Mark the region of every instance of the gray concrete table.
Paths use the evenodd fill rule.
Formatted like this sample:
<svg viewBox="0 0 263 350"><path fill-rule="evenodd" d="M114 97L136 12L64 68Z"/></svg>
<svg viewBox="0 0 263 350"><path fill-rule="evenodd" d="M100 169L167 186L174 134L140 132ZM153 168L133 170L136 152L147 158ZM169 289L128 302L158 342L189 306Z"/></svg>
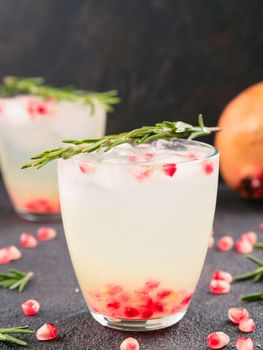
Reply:
<svg viewBox="0 0 263 350"><path fill-rule="evenodd" d="M118 350L120 344L125 337L133 335L139 340L142 350L199 350L206 349L206 337L209 332L216 331L224 331L231 336L231 343L226 349L235 349L234 341L241 334L236 327L227 321L227 308L241 305L239 298L240 294L255 291L263 290L262 283L253 284L249 282L233 285L231 293L224 296L214 296L209 293L208 287L211 274L215 270L221 269L229 271L235 274L244 272L254 266L245 260L243 256L233 252L220 253L215 248L210 250L193 300L185 317L179 324L164 330L146 333L126 333L105 328L94 321L87 310L81 294L75 291L78 285L73 272L61 224L53 225L58 231L58 236L56 240L40 244L37 249L23 250L23 258L16 262L12 263L12 267L18 268L24 271L35 271L35 278L22 293L0 289L0 327L14 326L27 324L36 329L46 322L56 322L58 326L60 335L58 340L50 342L37 342L33 336L22 337L29 342L29 349L110 350ZM256 230L259 223L263 221L263 203L254 203L240 199L222 185L219 190L219 194L215 222L215 231L218 236L229 233L236 237L245 230ZM0 185L0 247L9 244L18 244L21 231L28 231L35 232L39 225L25 222L15 216L2 185ZM263 304L258 302L246 305L257 323L256 330L252 336L255 341L256 349L263 349ZM41 304L41 311L38 316L27 318L23 316L20 305L29 298L36 298ZM16 348L0 343L0 349ZM263 259L263 251L255 253ZM6 267L0 265L0 271L5 271ZM263 232L260 239L263 241Z"/></svg>

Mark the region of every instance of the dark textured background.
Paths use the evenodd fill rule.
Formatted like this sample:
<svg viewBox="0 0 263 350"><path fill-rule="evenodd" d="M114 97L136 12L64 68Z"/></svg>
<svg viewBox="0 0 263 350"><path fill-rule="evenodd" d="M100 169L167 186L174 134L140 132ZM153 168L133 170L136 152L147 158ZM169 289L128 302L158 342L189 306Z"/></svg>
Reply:
<svg viewBox="0 0 263 350"><path fill-rule="evenodd" d="M113 132L135 127L165 119L182 119L195 122L197 114L201 112L206 115L208 124L214 124L226 103L244 88L263 79L263 5L262 0L134 0L130 1L117 0L0 0L0 76L9 74L26 76L43 75L51 84L60 85L72 83L78 87L97 90L118 89L124 102L109 119L108 131Z"/></svg>
<svg viewBox="0 0 263 350"><path fill-rule="evenodd" d="M38 343L33 336L25 336L30 345L29 349L46 350L119 350L120 343L128 336L135 336L140 342L140 350L207 350L206 338L209 333L215 331L225 331L231 338L231 343L226 349L235 349L234 343L237 338L245 334L238 331L237 327L227 321L227 311L229 307L236 307L242 305L239 299L240 294L262 290L262 283L253 284L249 282L233 285L231 293L219 296L210 295L208 286L213 271L222 269L235 274L244 272L255 267L252 263L246 261L243 255L238 254L234 251L222 253L213 248L209 250L204 269L192 302L184 319L177 325L165 330L139 334L127 333L105 328L92 319L88 312L81 294L75 292L77 284L71 265L61 223L57 224L58 236L54 241L40 243L36 249L22 249L23 257L20 261L12 262L12 267L18 268L24 271L35 271L35 277L23 293L19 293L0 289L0 325L5 327L26 324L31 325L35 331L45 322L56 322L61 336L57 341ZM227 233L237 237L243 232L251 229L256 230L263 217L262 203L250 202L241 199L224 187L220 185L215 222L216 238ZM25 222L16 217L0 183L0 246L10 244L18 244L20 233L24 231L35 232L39 225ZM255 343L255 350L263 349L263 305L259 302L246 305L256 323L256 331L251 335ZM41 303L41 311L38 316L27 318L23 316L20 304L30 298L36 298ZM15 347L8 347L0 344L0 349L7 350ZM263 260L263 251L255 253ZM263 241L263 233L259 233L259 240ZM6 267L1 266L0 271L5 271Z"/></svg>

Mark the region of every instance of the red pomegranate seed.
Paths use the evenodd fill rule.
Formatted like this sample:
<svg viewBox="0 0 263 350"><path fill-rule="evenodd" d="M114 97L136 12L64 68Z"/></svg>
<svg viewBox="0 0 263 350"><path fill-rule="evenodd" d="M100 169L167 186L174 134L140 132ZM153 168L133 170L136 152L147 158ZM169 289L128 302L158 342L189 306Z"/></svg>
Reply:
<svg viewBox="0 0 263 350"><path fill-rule="evenodd" d="M139 344L137 340L133 338L129 337L130 338L127 338L122 342L120 346L120 350L139 350Z"/></svg>
<svg viewBox="0 0 263 350"><path fill-rule="evenodd" d="M253 250L253 246L249 240L247 239L241 238L235 242L235 250L239 253L244 254L248 254L252 252Z"/></svg>
<svg viewBox="0 0 263 350"><path fill-rule="evenodd" d="M238 338L235 345L236 345L237 350L254 350L254 347L252 339L248 337L240 337L242 338Z"/></svg>
<svg viewBox="0 0 263 350"><path fill-rule="evenodd" d="M190 294L188 295L182 300L180 304L183 306L187 306L190 302L193 296L194 295Z"/></svg>
<svg viewBox="0 0 263 350"><path fill-rule="evenodd" d="M55 229L50 227L40 227L37 231L37 233L38 239L42 241L46 241L54 239L57 235L57 233Z"/></svg>
<svg viewBox="0 0 263 350"><path fill-rule="evenodd" d="M256 243L257 241L257 235L256 233L252 231L247 231L249 232L246 232L241 235L241 239L247 239L252 245Z"/></svg>
<svg viewBox="0 0 263 350"><path fill-rule="evenodd" d="M209 238L208 248L212 248L214 244L214 239L212 236L210 237Z"/></svg>
<svg viewBox="0 0 263 350"><path fill-rule="evenodd" d="M7 251L3 248L1 249L0 250L0 265L4 265L9 264L11 260L10 261L10 256Z"/></svg>
<svg viewBox="0 0 263 350"><path fill-rule="evenodd" d="M161 301L155 301L157 302L153 302L152 307L153 312L162 312L164 311L164 307L163 303L159 302Z"/></svg>
<svg viewBox="0 0 263 350"><path fill-rule="evenodd" d="M37 339L41 341L44 341L56 339L58 335L58 331L56 325L52 323L45 323L44 325L37 330L36 335Z"/></svg>
<svg viewBox="0 0 263 350"><path fill-rule="evenodd" d="M126 306L124 312L126 317L127 316L128 318L132 318L135 317L139 315L139 313L138 309L135 309L137 308Z"/></svg>
<svg viewBox="0 0 263 350"><path fill-rule="evenodd" d="M144 319L148 319L152 317L153 313L153 311L149 310L145 310L141 313L141 317Z"/></svg>
<svg viewBox="0 0 263 350"><path fill-rule="evenodd" d="M150 279L146 281L144 285L144 290L148 292L153 290L157 288L158 288L158 287L160 284L160 282L156 280L152 280Z"/></svg>
<svg viewBox="0 0 263 350"><path fill-rule="evenodd" d="M5 249L6 253L9 255L10 261L17 260L18 260L22 257L22 253L20 251L16 246L12 245L11 246L7 246L2 249Z"/></svg>
<svg viewBox="0 0 263 350"><path fill-rule="evenodd" d="M83 160L79 166L80 171L84 174L88 174L90 169L90 166L89 161L85 160L84 162Z"/></svg>
<svg viewBox="0 0 263 350"><path fill-rule="evenodd" d="M25 232L20 235L20 245L25 248L33 248L37 246L38 244L38 242L36 238L30 233Z"/></svg>
<svg viewBox="0 0 263 350"><path fill-rule="evenodd" d="M224 280L212 280L210 283L210 290L212 294L225 294L229 292L230 290L230 283Z"/></svg>
<svg viewBox="0 0 263 350"><path fill-rule="evenodd" d="M253 319L246 318L242 318L240 321L239 326L239 330L243 332L253 332L255 328L255 323Z"/></svg>
<svg viewBox="0 0 263 350"><path fill-rule="evenodd" d="M133 162L139 161L139 157L134 155L133 155L129 157L129 159L132 163Z"/></svg>
<svg viewBox="0 0 263 350"><path fill-rule="evenodd" d="M223 252L228 251L231 249L232 249L233 245L234 245L234 241L232 237L228 236L224 236L220 238L217 244L218 249Z"/></svg>
<svg viewBox="0 0 263 350"><path fill-rule="evenodd" d="M107 290L107 294L111 295L115 295L123 291L123 287L122 286L118 284L111 283L106 286Z"/></svg>
<svg viewBox="0 0 263 350"><path fill-rule="evenodd" d="M227 272L223 271L215 271L212 276L212 280L221 280L226 281L230 283L232 282L233 278L231 274Z"/></svg>
<svg viewBox="0 0 263 350"><path fill-rule="evenodd" d="M163 290L159 290L156 295L157 298L159 299L163 299L171 295L172 294L172 290L166 289L161 289Z"/></svg>
<svg viewBox="0 0 263 350"><path fill-rule="evenodd" d="M209 334L207 338L207 344L209 348L214 349L220 349L227 345L230 341L230 340L229 336L222 332L216 332Z"/></svg>
<svg viewBox="0 0 263 350"><path fill-rule="evenodd" d="M214 171L214 167L212 163L209 163L207 162L203 164L203 169L206 174L209 175Z"/></svg>
<svg viewBox="0 0 263 350"><path fill-rule="evenodd" d="M230 308L228 311L228 316L231 321L236 324L239 324L241 320L242 319L244 318L249 319L249 314L247 310L248 309L242 308Z"/></svg>
<svg viewBox="0 0 263 350"><path fill-rule="evenodd" d="M151 153L146 153L145 155L144 153L142 157L145 159L149 159L155 156L155 154Z"/></svg>
<svg viewBox="0 0 263 350"><path fill-rule="evenodd" d="M29 299L31 300L28 300L21 305L23 312L25 316L33 316L39 313L40 305L38 301L33 299Z"/></svg>
<svg viewBox="0 0 263 350"><path fill-rule="evenodd" d="M173 176L175 173L177 169L176 164L174 163L165 163L167 164L163 164L163 171L165 174L166 175L172 177L173 177Z"/></svg>
<svg viewBox="0 0 263 350"><path fill-rule="evenodd" d="M119 300L121 300L123 302L127 302L130 298L130 296L128 292L124 292L122 293L118 296Z"/></svg>
<svg viewBox="0 0 263 350"><path fill-rule="evenodd" d="M259 229L259 230L263 231L263 221L261 224L260 222Z"/></svg>
<svg viewBox="0 0 263 350"><path fill-rule="evenodd" d="M152 173L153 169L150 167L145 167L147 168L142 168L139 172L135 173L137 174L135 175L138 182L142 182L146 180Z"/></svg>
<svg viewBox="0 0 263 350"><path fill-rule="evenodd" d="M120 305L121 304L117 301L112 301L107 304L107 308L114 309L119 309Z"/></svg>
<svg viewBox="0 0 263 350"><path fill-rule="evenodd" d="M45 105L40 103L37 108L37 111L38 113L43 115L47 113L47 109Z"/></svg>

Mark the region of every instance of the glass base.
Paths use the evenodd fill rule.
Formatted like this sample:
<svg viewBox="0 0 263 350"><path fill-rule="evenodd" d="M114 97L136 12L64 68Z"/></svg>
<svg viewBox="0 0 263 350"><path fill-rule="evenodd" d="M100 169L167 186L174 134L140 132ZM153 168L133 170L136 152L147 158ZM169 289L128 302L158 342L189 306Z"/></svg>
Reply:
<svg viewBox="0 0 263 350"><path fill-rule="evenodd" d="M46 223L54 223L59 222L63 219L61 219L61 215L60 213L56 214L47 214L29 213L24 213L16 211L16 214L21 218L27 221L33 222Z"/></svg>
<svg viewBox="0 0 263 350"><path fill-rule="evenodd" d="M105 316L91 311L90 312L94 319L102 325L107 327L124 331L145 331L158 330L169 327L175 324L181 320L185 316L186 310L183 311L175 314L160 318L145 320L134 320L114 319Z"/></svg>

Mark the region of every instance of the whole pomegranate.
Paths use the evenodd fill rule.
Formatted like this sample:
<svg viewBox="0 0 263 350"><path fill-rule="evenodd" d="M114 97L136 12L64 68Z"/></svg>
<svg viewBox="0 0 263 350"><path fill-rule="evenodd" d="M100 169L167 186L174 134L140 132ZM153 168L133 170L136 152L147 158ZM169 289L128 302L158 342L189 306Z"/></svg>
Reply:
<svg viewBox="0 0 263 350"><path fill-rule="evenodd" d="M224 179L229 186L237 191L241 196L253 199L263 199L263 81L252 86L245 90L232 100L226 107L222 113L219 120L219 127L223 130L217 133L215 143L221 154L221 173Z"/></svg>

